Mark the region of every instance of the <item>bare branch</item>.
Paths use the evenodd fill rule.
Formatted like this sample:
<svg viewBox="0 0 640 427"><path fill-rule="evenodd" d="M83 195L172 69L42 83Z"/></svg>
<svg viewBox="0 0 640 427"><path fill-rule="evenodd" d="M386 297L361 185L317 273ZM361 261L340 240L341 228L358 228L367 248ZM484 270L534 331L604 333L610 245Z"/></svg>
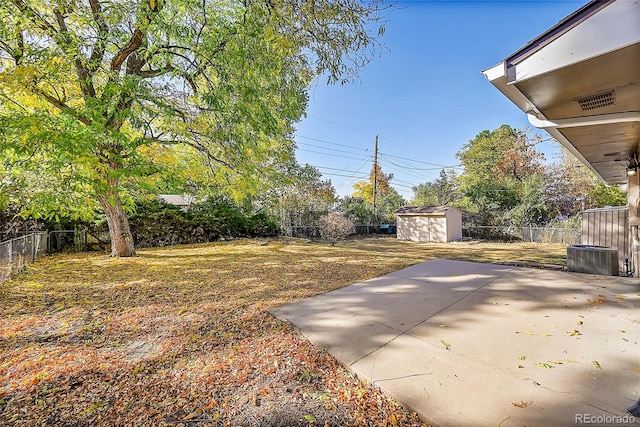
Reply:
<svg viewBox="0 0 640 427"><path fill-rule="evenodd" d="M128 44L123 47L114 57L111 63L111 70L115 72L120 71L122 65L129 55L130 55L141 47L145 35L143 32L144 25L142 23L138 23ZM149 11L153 13L157 13L159 9L159 5L157 0L149 0Z"/></svg>
<svg viewBox="0 0 640 427"><path fill-rule="evenodd" d="M137 50L141 46L142 42L143 35L142 31L138 28L136 28L128 44L121 49L114 57L111 63L111 71L119 71L123 63L129 55Z"/></svg>
<svg viewBox="0 0 640 427"><path fill-rule="evenodd" d="M184 140L186 141L178 141L178 143L183 143L194 148L207 157L207 159L217 162L232 170L234 170L231 164L213 155L209 149L205 146L194 141Z"/></svg>
<svg viewBox="0 0 640 427"><path fill-rule="evenodd" d="M171 72L174 72L185 80L193 92L194 94L198 92L198 88L192 75L185 71L181 69L177 68L170 64L168 64L163 67L159 69L151 70L142 70L137 73L137 75L143 78L153 78L161 76Z"/></svg>
<svg viewBox="0 0 640 427"><path fill-rule="evenodd" d="M187 114L183 111L172 105L161 101L163 100L159 98L146 97L140 96L140 99L144 100L161 108L166 110L170 110L180 117L183 121L187 121Z"/></svg>
<svg viewBox="0 0 640 427"><path fill-rule="evenodd" d="M164 67L159 69L151 70L142 70L137 73L137 75L143 78L153 78L161 76L175 70L175 69L176 68L169 64L168 64Z"/></svg>

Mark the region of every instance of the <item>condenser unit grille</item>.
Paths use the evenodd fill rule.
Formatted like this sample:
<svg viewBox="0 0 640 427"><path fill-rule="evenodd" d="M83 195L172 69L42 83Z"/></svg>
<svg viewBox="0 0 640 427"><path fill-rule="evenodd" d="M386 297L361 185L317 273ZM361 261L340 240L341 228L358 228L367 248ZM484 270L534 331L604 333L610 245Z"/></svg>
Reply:
<svg viewBox="0 0 640 427"><path fill-rule="evenodd" d="M618 264L618 248L592 245L572 245L567 247L567 271L572 272L595 274L613 276L619 275Z"/></svg>
<svg viewBox="0 0 640 427"><path fill-rule="evenodd" d="M582 98L576 100L579 104L583 112L584 111L588 111L608 106L615 104L615 91L610 91L608 92L594 95Z"/></svg>

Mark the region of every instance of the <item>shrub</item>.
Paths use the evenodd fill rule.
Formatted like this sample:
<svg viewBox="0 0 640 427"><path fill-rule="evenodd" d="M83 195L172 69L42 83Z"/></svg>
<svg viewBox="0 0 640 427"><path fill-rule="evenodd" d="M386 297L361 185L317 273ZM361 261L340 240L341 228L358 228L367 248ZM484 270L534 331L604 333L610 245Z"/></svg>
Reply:
<svg viewBox="0 0 640 427"><path fill-rule="evenodd" d="M243 213L240 208L231 202L221 198L209 198L209 199L186 210L154 200L137 203L135 213L130 218L130 223L135 243L139 247L159 246L214 241L223 238L246 237L269 237L278 235L279 231L278 227L272 219L261 213L251 215Z"/></svg>
<svg viewBox="0 0 640 427"><path fill-rule="evenodd" d="M320 234L322 238L328 241L334 246L338 241L343 240L352 233L354 229L354 225L349 219L342 215L337 213L329 213L329 214L322 216L319 221Z"/></svg>

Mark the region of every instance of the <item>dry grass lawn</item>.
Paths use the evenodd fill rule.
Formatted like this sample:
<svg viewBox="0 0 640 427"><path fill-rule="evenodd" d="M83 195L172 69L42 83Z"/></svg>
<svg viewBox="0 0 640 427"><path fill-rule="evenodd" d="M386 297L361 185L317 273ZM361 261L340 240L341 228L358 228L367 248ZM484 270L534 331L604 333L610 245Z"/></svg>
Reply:
<svg viewBox="0 0 640 427"><path fill-rule="evenodd" d="M296 240L242 240L196 245L141 250L136 258L116 259L97 253L45 256L0 289L0 424L16 426L136 426L151 425L200 426L235 425L254 426L378 426L421 425L419 418L383 396L379 390L358 380L324 351L313 346L292 327L282 323L264 311L270 307L331 290L436 257L476 261L519 261L564 264L565 246L559 245L515 244L416 244L385 237L344 242L334 247Z"/></svg>

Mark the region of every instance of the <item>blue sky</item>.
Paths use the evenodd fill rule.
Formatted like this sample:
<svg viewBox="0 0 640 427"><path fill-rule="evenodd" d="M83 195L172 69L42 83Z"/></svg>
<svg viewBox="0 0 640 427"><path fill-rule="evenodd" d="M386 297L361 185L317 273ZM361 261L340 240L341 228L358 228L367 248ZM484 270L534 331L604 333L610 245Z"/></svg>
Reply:
<svg viewBox="0 0 640 427"><path fill-rule="evenodd" d="M375 138L379 134L379 159L383 172L395 174L391 184L408 200L412 195L411 186L436 179L443 166L459 165L454 153L483 130L492 130L505 123L522 130L527 126L526 116L484 78L481 71L498 63L587 2L585 1L400 1L394 10L385 13L386 31L383 41L389 50L383 52L361 73L359 82L344 86L336 85L328 86L321 81L311 89L307 117L297 124L295 137L298 161L318 167L324 178L331 180L339 195L351 194L353 183L366 179L372 167ZM554 146L551 142L539 145L549 161L553 159ZM546 132L535 130L545 137Z"/></svg>

